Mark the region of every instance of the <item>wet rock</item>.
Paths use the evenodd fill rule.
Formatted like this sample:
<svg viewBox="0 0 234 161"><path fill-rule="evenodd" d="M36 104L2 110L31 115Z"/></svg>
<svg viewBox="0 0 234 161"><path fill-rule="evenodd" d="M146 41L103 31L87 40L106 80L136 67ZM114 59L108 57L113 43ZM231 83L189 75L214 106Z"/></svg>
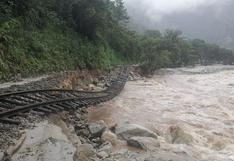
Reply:
<svg viewBox="0 0 234 161"><path fill-rule="evenodd" d="M85 129L80 129L82 130L77 130L76 132L78 136L82 136L89 137L89 130Z"/></svg>
<svg viewBox="0 0 234 161"><path fill-rule="evenodd" d="M97 158L95 149L93 147L91 144L83 144L78 147L76 152L74 156L73 157L74 160L77 161L89 161L93 159L94 161Z"/></svg>
<svg viewBox="0 0 234 161"><path fill-rule="evenodd" d="M99 146L103 143L101 139L102 138L97 137L97 138L92 139L92 141L95 145Z"/></svg>
<svg viewBox="0 0 234 161"><path fill-rule="evenodd" d="M116 128L118 124L116 123L113 123L109 124L109 128L114 134L116 129Z"/></svg>
<svg viewBox="0 0 234 161"><path fill-rule="evenodd" d="M180 127L176 126L172 126L169 128L170 142L173 144L191 144L193 141L193 137L189 134L185 133Z"/></svg>
<svg viewBox="0 0 234 161"><path fill-rule="evenodd" d="M100 137L105 130L106 128L107 130L107 126L104 121L100 120L102 121L100 121L93 123L89 124L89 126L88 127L90 132L92 136L96 137Z"/></svg>
<svg viewBox="0 0 234 161"><path fill-rule="evenodd" d="M102 137L101 138L103 142L109 142L113 145L116 145L118 143L118 139L116 135L110 131L105 131L102 135Z"/></svg>
<svg viewBox="0 0 234 161"><path fill-rule="evenodd" d="M127 143L128 145L136 148L142 149L147 151L148 150L154 150L159 148L160 146L160 142L156 139L149 137L133 137L129 139L128 138Z"/></svg>
<svg viewBox="0 0 234 161"><path fill-rule="evenodd" d="M80 136L79 137L79 138L82 144L86 143L88 141L86 139Z"/></svg>
<svg viewBox="0 0 234 161"><path fill-rule="evenodd" d="M116 132L117 136L118 136L123 139L126 140L131 139L129 138L136 136L149 137L156 138L157 140L157 135L155 133L148 129L139 125L134 124L130 124L127 123L120 125L119 124L116 128Z"/></svg>
<svg viewBox="0 0 234 161"><path fill-rule="evenodd" d="M99 158L105 158L109 157L109 154L107 152L103 151L99 152L97 154Z"/></svg>
<svg viewBox="0 0 234 161"><path fill-rule="evenodd" d="M111 143L107 142L106 142L100 146L98 150L98 152L104 151L109 154L110 154L112 150L112 146Z"/></svg>

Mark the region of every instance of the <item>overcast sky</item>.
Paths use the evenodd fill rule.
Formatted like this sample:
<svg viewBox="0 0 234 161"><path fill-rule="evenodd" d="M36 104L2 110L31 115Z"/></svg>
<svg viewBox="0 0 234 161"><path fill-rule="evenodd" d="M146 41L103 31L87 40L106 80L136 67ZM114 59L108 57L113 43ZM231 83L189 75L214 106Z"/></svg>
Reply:
<svg viewBox="0 0 234 161"><path fill-rule="evenodd" d="M158 21L162 19L164 17L163 16L172 14L176 12L191 11L197 11L202 5L202 7L207 6L217 6L217 12L220 12L221 6L225 5L229 0L124 0L127 7L129 8L130 12L129 14L135 14L135 12L142 12L150 18Z"/></svg>
<svg viewBox="0 0 234 161"><path fill-rule="evenodd" d="M158 30L163 31L168 28L173 29L177 29L182 31L186 37L193 38L200 38L212 43L216 43L229 48L234 48L234 8L234 0L124 0L130 19L129 27L141 33L149 29L154 29Z"/></svg>

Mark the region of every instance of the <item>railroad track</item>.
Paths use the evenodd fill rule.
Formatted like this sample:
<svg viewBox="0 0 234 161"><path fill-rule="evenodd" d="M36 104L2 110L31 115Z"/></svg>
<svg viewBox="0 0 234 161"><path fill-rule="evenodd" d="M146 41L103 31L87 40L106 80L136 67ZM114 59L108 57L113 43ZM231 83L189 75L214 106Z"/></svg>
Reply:
<svg viewBox="0 0 234 161"><path fill-rule="evenodd" d="M21 91L8 93L0 94L0 123L15 124L20 124L20 122L13 118L16 116L25 116L27 112L33 112L37 113L44 114L54 113L67 110L75 110L80 107L93 105L110 100L111 99L120 93L124 86L128 78L128 71L125 67L118 75L115 79L111 80L110 85L107 89L99 92L83 91L70 90L60 89L49 89L39 90Z"/></svg>

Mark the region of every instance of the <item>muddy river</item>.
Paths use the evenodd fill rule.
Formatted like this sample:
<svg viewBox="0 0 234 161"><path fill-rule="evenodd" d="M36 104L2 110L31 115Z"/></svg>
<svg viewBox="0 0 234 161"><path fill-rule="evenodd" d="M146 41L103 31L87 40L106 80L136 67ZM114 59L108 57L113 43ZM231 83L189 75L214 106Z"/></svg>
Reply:
<svg viewBox="0 0 234 161"><path fill-rule="evenodd" d="M126 84L125 88L119 96L112 100L99 106L99 108L90 108L89 121L103 120L109 124L119 123L127 121L147 127L156 132L159 136L165 140L165 146L169 146L167 143L167 131L170 126L178 126L193 137L193 142L189 145L178 144L170 146L176 149L180 149L199 160L222 161L234 161L234 66L223 66L219 65L215 66L200 67L190 68L164 69L157 72L153 78L134 81L131 81Z"/></svg>

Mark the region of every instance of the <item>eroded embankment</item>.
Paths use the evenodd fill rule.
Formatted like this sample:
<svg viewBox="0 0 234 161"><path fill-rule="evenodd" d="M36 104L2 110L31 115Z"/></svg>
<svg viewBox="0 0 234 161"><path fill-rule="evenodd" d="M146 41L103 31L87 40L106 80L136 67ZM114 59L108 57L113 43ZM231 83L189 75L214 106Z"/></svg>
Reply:
<svg viewBox="0 0 234 161"><path fill-rule="evenodd" d="M89 115L90 122L94 122L98 120L104 120L107 124L112 125L116 123L119 124L126 121L144 126L152 130L159 135L159 139L161 147L158 152L170 151L176 154L187 155L199 160L226 161L234 161L234 97L234 67L230 66L211 66L209 67L183 68L162 70L157 73L153 78L149 79L128 82L120 96L111 101L98 106L100 108L91 108Z"/></svg>
<svg viewBox="0 0 234 161"><path fill-rule="evenodd" d="M26 79L22 81L18 82L11 82L0 85L0 93L4 93L6 92L13 91L43 89L61 89L59 88L67 89L84 90L93 91L91 90L97 91L105 89L110 75L107 71L91 70L78 70L76 71L64 72L52 74L49 76L34 78ZM30 128L34 127L34 123L42 120L47 118L39 113L30 112L23 115L19 117L14 118L22 123L18 126L14 125L0 124L0 136L1 134L0 143L0 150L5 150L9 145L14 143L16 138L17 140L21 135L20 131L26 128Z"/></svg>

